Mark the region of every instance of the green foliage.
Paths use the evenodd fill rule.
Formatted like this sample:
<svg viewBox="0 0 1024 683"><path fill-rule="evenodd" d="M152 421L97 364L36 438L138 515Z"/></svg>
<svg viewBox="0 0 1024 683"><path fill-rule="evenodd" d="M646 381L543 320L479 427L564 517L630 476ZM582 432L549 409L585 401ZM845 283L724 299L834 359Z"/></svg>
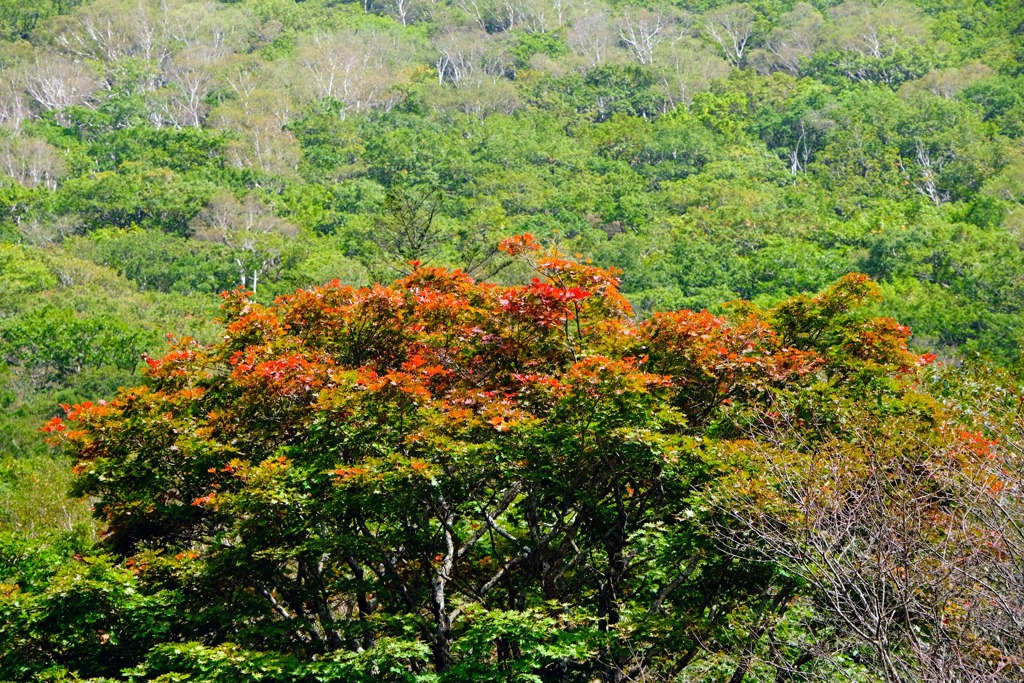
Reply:
<svg viewBox="0 0 1024 683"><path fill-rule="evenodd" d="M76 6L82 5L82 0L43 0L29 4L16 0L1 0L0 5L0 39L5 40L28 39L39 23L53 16L70 13Z"/></svg>
<svg viewBox="0 0 1024 683"><path fill-rule="evenodd" d="M621 66L598 66L584 75L572 74L559 79L551 79L539 82L536 93L531 95L539 107L564 107L595 122L603 121L617 113L648 118L656 116L665 106L664 98L655 89L656 80L653 74L636 65Z"/></svg>
<svg viewBox="0 0 1024 683"><path fill-rule="evenodd" d="M89 529L90 516L87 505L82 501L72 498L67 494L72 480L69 463L50 454L26 455L23 442L18 437L14 447L5 447L5 450L21 457L6 457L0 464L0 530L22 534L28 537L45 535L59 529L69 532L78 528ZM1 437L5 446L16 438L11 432L9 417ZM28 421L29 434L37 429L38 420L34 414Z"/></svg>
<svg viewBox="0 0 1024 683"><path fill-rule="evenodd" d="M166 681L193 680L214 683L247 683L253 679L273 683L432 683L438 679L431 675L417 675L410 672L425 663L430 651L420 643L383 638L372 650L362 653L349 652L339 653L316 662L303 662L294 657L243 649L233 644L206 646L196 642L161 645L151 650L143 664L126 672L128 681Z"/></svg>
<svg viewBox="0 0 1024 683"><path fill-rule="evenodd" d="M42 262L32 257L31 251L18 245L0 244L0 298L12 302L53 287L57 284L56 277Z"/></svg>
<svg viewBox="0 0 1024 683"><path fill-rule="evenodd" d="M105 266L111 267L143 289L161 292L198 293L214 294L231 289L237 276L235 267L226 248L221 245L193 240L156 231L99 229L90 233L88 240L76 239L65 242L65 248L70 252Z"/></svg>
<svg viewBox="0 0 1024 683"><path fill-rule="evenodd" d="M153 229L180 235L187 235L188 225L213 193L213 185L207 182L186 180L170 169L146 170L138 162L128 162L115 171L105 171L74 179L65 184L54 198L55 210L72 216L78 230L84 232L105 227Z"/></svg>
<svg viewBox="0 0 1024 683"><path fill-rule="evenodd" d="M61 382L89 367L109 366L129 372L135 368L149 342L143 333L122 321L115 318L95 316L84 317L69 309L52 305L28 311L4 322L0 331L3 354L8 363L24 367L38 386Z"/></svg>
<svg viewBox="0 0 1024 683"><path fill-rule="evenodd" d="M89 671L91 676L114 676L154 645L168 636L168 618L174 611L173 599L165 593L146 595L140 592L135 575L132 571L114 566L109 558L94 555L83 556L85 544L80 541L58 541L50 545L28 544L6 535L0 541L0 551L6 558L0 601L0 671L5 678L38 680L61 671Z"/></svg>
<svg viewBox="0 0 1024 683"><path fill-rule="evenodd" d="M531 59L535 55L545 55L552 58L557 58L569 54L569 48L560 34L539 32L535 33L525 32L515 33L515 45L509 50L510 54L516 61L517 68L523 69L529 68Z"/></svg>
<svg viewBox="0 0 1024 683"><path fill-rule="evenodd" d="M554 618L538 610L508 611L489 611L475 610L467 614L469 626L456 645L459 662L446 676L446 680L499 681L516 681L538 683L546 678L544 671L566 675L570 669L594 655L594 644L600 640L596 633L580 629L567 630ZM499 656L497 662L491 654L495 643L499 644Z"/></svg>

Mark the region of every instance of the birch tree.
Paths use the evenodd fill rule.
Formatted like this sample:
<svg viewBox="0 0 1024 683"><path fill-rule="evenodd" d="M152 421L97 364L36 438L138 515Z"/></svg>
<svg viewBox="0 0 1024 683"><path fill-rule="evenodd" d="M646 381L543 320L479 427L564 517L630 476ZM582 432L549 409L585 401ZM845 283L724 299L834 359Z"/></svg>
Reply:
<svg viewBox="0 0 1024 683"><path fill-rule="evenodd" d="M735 66L740 65L750 45L750 41L754 32L756 16L748 6L735 3L709 12L704 16L704 29L710 37L720 48L726 59Z"/></svg>
<svg viewBox="0 0 1024 683"><path fill-rule="evenodd" d="M208 204L193 221L191 226L194 238L225 245L231 249L238 272L238 285L256 293L261 280L280 264L289 242L298 235L297 228L274 214L272 210L251 194L240 201L230 192L221 192L213 197Z"/></svg>
<svg viewBox="0 0 1024 683"><path fill-rule="evenodd" d="M21 77L25 90L32 98L37 106L45 111L60 111L71 106L88 104L91 100L92 96L101 86L100 81L89 67L82 63L51 53L39 53L29 62L23 65Z"/></svg>
<svg viewBox="0 0 1024 683"><path fill-rule="evenodd" d="M12 137L0 137L0 172L4 173L26 187L32 188L41 187L51 190L55 190L64 174L64 164L58 150L44 141L34 138Z"/></svg>

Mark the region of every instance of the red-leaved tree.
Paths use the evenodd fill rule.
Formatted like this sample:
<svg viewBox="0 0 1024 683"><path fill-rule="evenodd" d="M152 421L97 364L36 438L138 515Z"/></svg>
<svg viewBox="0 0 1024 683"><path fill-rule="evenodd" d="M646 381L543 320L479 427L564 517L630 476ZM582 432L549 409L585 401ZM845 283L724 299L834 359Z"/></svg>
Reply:
<svg viewBox="0 0 1024 683"><path fill-rule="evenodd" d="M907 350L908 328L859 313L879 293L866 277L851 274L818 296L801 296L769 310L738 304L729 318L683 310L636 321L614 271L566 259L523 235L502 242L502 250L531 264L537 277L519 287L479 283L461 272L422 267L390 286L353 289L334 282L261 305L240 290L224 296L224 338L209 347L182 338L163 359L148 358L147 381L106 403L78 405L45 427L77 457L78 493L92 497L108 541L147 588L179 591L182 617L169 638L216 647L226 643L303 662L326 681L326 667L359 660L375 679L414 680L431 672L448 680L671 680L684 671L723 670L736 682L749 675L809 676L826 671L856 672L866 662L920 659L925 635L894 627L889 641L850 640L829 610L863 609L837 585L853 576L874 586L908 564L864 571L832 566L823 539L840 512L851 518L846 532L858 537L888 518L890 489L911 497L914 541L933 549L962 539L973 562L998 553L948 525L968 520L945 497L949 481L975 472L966 465L989 455L956 447L946 410L925 395L917 369L925 361ZM977 648L960 653L975 671L1014 671L1008 655ZM801 498L797 484L834 487L839 492ZM898 541L885 537L857 547L870 556ZM984 632L971 641L999 649ZM148 665L171 667L167 652ZM931 605L949 591L917 598ZM903 449L898 434L921 440Z"/></svg>

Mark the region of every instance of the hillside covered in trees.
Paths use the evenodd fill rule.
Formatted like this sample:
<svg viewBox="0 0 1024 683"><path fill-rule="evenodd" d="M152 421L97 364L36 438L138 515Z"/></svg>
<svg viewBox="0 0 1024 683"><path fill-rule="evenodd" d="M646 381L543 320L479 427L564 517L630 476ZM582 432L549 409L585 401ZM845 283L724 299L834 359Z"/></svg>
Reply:
<svg viewBox="0 0 1024 683"><path fill-rule="evenodd" d="M1019 372L1024 320L1024 10L1017 0L616 1L594 0L0 0L0 680L250 681L462 681L1021 680L1024 642Z"/></svg>

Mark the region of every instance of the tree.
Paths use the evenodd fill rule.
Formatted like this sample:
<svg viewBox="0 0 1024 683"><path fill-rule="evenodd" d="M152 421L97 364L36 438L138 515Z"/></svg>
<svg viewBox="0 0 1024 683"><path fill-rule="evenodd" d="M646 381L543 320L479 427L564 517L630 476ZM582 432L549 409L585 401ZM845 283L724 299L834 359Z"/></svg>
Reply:
<svg viewBox="0 0 1024 683"><path fill-rule="evenodd" d="M80 4L79 0L45 0L27 5L19 0L1 0L0 5L0 39L14 41L28 38L40 21L73 10L76 5Z"/></svg>
<svg viewBox="0 0 1024 683"><path fill-rule="evenodd" d="M41 543L32 543L8 534L0 536L0 554L4 568L0 575L7 599L0 606L0 668L7 676L26 671L56 680L64 679L70 667L89 670L100 676L115 676L166 635L162 630L166 616L173 611L173 593L166 591L151 595L139 594L134 573L128 568L115 566L110 557L84 557L89 544L80 532L64 538L51 536Z"/></svg>
<svg viewBox="0 0 1024 683"><path fill-rule="evenodd" d="M20 84L16 69L8 68L1 71L0 86L0 125L16 130L20 127L22 123L31 117L31 112L29 106L29 98Z"/></svg>
<svg viewBox="0 0 1024 683"><path fill-rule="evenodd" d="M708 13L704 18L704 27L706 32L721 49L726 59L735 66L739 66L749 46L750 39L754 34L756 15L747 5L731 4Z"/></svg>
<svg viewBox="0 0 1024 683"><path fill-rule="evenodd" d="M111 267L144 290L185 293L202 292L213 294L230 289L237 284L238 275L231 248L221 243L213 243L155 231L96 230L85 240L76 241L69 249L99 264Z"/></svg>
<svg viewBox="0 0 1024 683"><path fill-rule="evenodd" d="M792 424L799 402L781 401L760 418L761 446L743 449L728 458L738 473L722 482L719 501L737 526L724 532L736 544L782 564L809 588L820 608L819 617L835 625L836 642L825 647L858 651L884 681L952 681L1021 680L1020 640L1010 635L1021 627L1021 521L1024 509L1017 493L1022 485L1020 440L1012 416L1017 409L1005 385L973 376L975 368L957 380L962 389L980 391L973 400L961 394L942 435L912 417L913 407L898 401L887 416L856 416L864 407L850 403L843 413L861 426L853 443L825 428L812 440ZM975 421L962 412L977 399L990 409L985 418Z"/></svg>
<svg viewBox="0 0 1024 683"><path fill-rule="evenodd" d="M692 39L663 43L655 56L656 72L666 93L666 98L670 105L689 104L697 93L707 88L712 81L725 78L731 70L730 63L713 53L704 45Z"/></svg>
<svg viewBox="0 0 1024 683"><path fill-rule="evenodd" d="M835 26L825 46L832 49L815 55L808 65L808 71L827 79L833 74L858 81L880 83L892 86L918 78L931 70L935 58L934 47L928 43L928 23L917 8L900 2L876 6L856 0L849 0L831 9Z"/></svg>
<svg viewBox="0 0 1024 683"><path fill-rule="evenodd" d="M405 26L415 19L419 5L417 0L379 0L378 4L383 11L397 20L404 26Z"/></svg>
<svg viewBox="0 0 1024 683"><path fill-rule="evenodd" d="M215 83L214 64L228 56L224 50L207 46L198 45L183 50L174 56L167 69L166 76L168 83L161 93L159 112L156 118L159 122L177 127L200 127L209 111L207 96L213 90Z"/></svg>
<svg viewBox="0 0 1024 683"><path fill-rule="evenodd" d="M56 189L58 183L63 174L63 163L56 149L42 140L32 138L0 137L0 170L27 187L32 188L41 186L51 190Z"/></svg>
<svg viewBox="0 0 1024 683"><path fill-rule="evenodd" d="M397 71L408 59L408 53L414 47L398 40L395 35L367 32L348 32L330 35L314 35L301 45L297 60L301 75L298 80L307 97L318 99L329 98L346 104L344 114L363 112L375 107L393 105L395 95L393 91L400 79Z"/></svg>
<svg viewBox="0 0 1024 683"><path fill-rule="evenodd" d="M372 239L390 259L399 273L407 274L422 264L430 264L442 247L445 237L436 220L445 199L444 192L438 188L428 187L410 187L395 185L386 192L379 214L374 222Z"/></svg>
<svg viewBox="0 0 1024 683"><path fill-rule="evenodd" d="M919 9L902 2L873 6L860 0L848 0L832 9L832 16L838 27L835 37L836 44L840 49L849 50L878 60L899 49L906 43L924 41L928 28Z"/></svg>
<svg viewBox="0 0 1024 683"><path fill-rule="evenodd" d="M43 111L59 111L72 106L87 103L101 85L89 67L78 61L74 61L57 55L45 54L37 55L32 62L23 65L22 80L26 91Z"/></svg>
<svg viewBox="0 0 1024 683"><path fill-rule="evenodd" d="M225 335L211 347L183 338L164 359L148 358L149 386L126 390L113 402L79 405L45 427L79 459L77 492L93 496L112 549L135 564L146 595L157 586L182 586L182 612L190 615L189 639L203 633L204 646L177 647L175 661L154 650L141 667L170 675L229 651L237 662L275 662L326 677L330 664L403 652L390 671L401 680L429 670L447 680L498 680L513 671L545 680L625 680L632 676L668 674L722 660L742 679L756 653L782 635L776 628L802 586L760 559L738 562L705 532L727 509L705 507L690 498L718 479L719 449L738 451L754 433L746 414L770 414L777 394L816 399L825 381L829 394L808 415L808 437L832 416L828 403L876 393L878 402L889 401L919 362L906 348L908 330L887 319L864 319L856 311L878 293L864 276L849 276L817 297L802 297L766 312L746 304L731 322L704 312L678 311L634 322L615 273L542 251L530 235L503 241L503 251L536 270L526 286L479 285L461 272L421 267L393 285L354 290L335 282L260 306L241 291L225 295Z"/></svg>
<svg viewBox="0 0 1024 683"><path fill-rule="evenodd" d="M81 58L115 62L130 56L161 63L170 56L171 42L168 30L168 13L173 3L167 3L157 6L141 3L130 4L117 0L107 0L87 5L52 28L56 44L65 52Z"/></svg>
<svg viewBox="0 0 1024 683"><path fill-rule="evenodd" d="M585 58L589 66L598 66L614 59L617 53L616 45L617 41L612 19L606 11L591 11L577 18L568 33L567 38L568 44L573 51Z"/></svg>
<svg viewBox="0 0 1024 683"><path fill-rule="evenodd" d="M76 375L91 367L96 368L107 366L126 371L134 370L148 342L146 333L110 316L79 315L75 311L55 306L46 306L6 319L0 331L0 348L7 363L23 372L33 387L50 387L58 385L72 375Z"/></svg>
<svg viewBox="0 0 1024 683"><path fill-rule="evenodd" d="M783 70L794 75L798 74L804 62L814 54L824 43L826 36L825 20L813 6L802 2L796 4L792 10L780 17L779 25L774 28L765 39L765 47L770 56L767 60L771 67Z"/></svg>
<svg viewBox="0 0 1024 683"><path fill-rule="evenodd" d="M209 118L210 124L226 132L233 131L237 136L224 146L228 160L236 169L256 169L265 173L284 176L293 175L299 163L300 151L294 135L285 128L293 116L293 102L268 86L254 90L239 100L225 102L212 111Z"/></svg>
<svg viewBox="0 0 1024 683"><path fill-rule="evenodd" d="M571 22L572 17L579 11L580 7L570 0L456 0L455 4L474 20L480 29L492 33L521 30L533 33L551 33Z"/></svg>
<svg viewBox="0 0 1024 683"><path fill-rule="evenodd" d="M446 84L436 84L423 94L426 100L439 114L455 118L458 113L473 116L482 120L493 113L511 114L522 107L523 103L513 83L506 79L489 77L485 74L477 73L468 77L462 77L456 87Z"/></svg>
<svg viewBox="0 0 1024 683"><path fill-rule="evenodd" d="M296 227L278 217L256 197L250 194L240 201L230 192L222 192L213 196L207 205L191 222L192 235L198 239L225 245L232 250L238 273L238 286L256 291L261 279L279 265L290 241L299 233Z"/></svg>
<svg viewBox="0 0 1024 683"><path fill-rule="evenodd" d="M166 168L147 170L138 161L121 164L117 172L108 171L70 179L61 186L54 199L54 209L74 220L74 228L81 232L108 227L156 229L185 235L191 222L213 192L212 184L185 177Z"/></svg>
<svg viewBox="0 0 1024 683"><path fill-rule="evenodd" d="M458 30L439 34L433 41L438 53L436 64L438 83L447 83L458 84L481 72L487 76L496 79L505 73L510 67L508 55L501 44L489 39L485 32L472 30Z"/></svg>
<svg viewBox="0 0 1024 683"><path fill-rule="evenodd" d="M648 65L653 62L656 49L661 42L667 37L667 32L675 21L663 11L653 11L641 9L627 12L617 23L618 32L621 43L627 48L637 62L643 65Z"/></svg>
<svg viewBox="0 0 1024 683"><path fill-rule="evenodd" d="M988 178L994 175L1005 163L1004 157L1008 148L1000 137L992 135L974 108L948 98L923 93L910 99L912 118L900 127L903 134L902 155L905 160L912 160L916 168L908 174L916 191L937 205L954 199L963 200L972 196Z"/></svg>

